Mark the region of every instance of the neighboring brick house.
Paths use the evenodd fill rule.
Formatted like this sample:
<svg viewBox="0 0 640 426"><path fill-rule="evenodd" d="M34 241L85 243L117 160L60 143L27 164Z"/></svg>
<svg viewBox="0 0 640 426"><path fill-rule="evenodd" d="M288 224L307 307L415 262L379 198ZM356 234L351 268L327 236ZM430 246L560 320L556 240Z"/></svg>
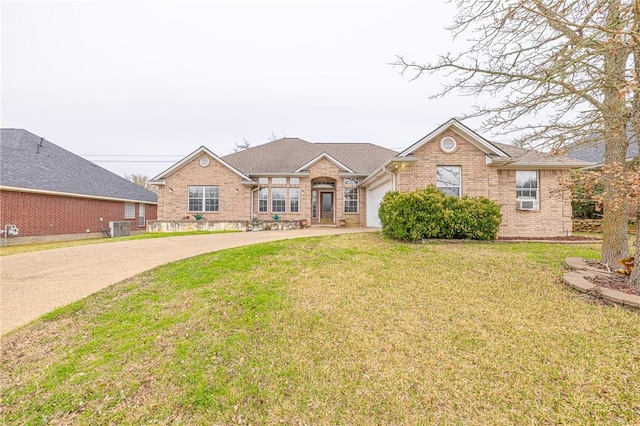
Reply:
<svg viewBox="0 0 640 426"><path fill-rule="evenodd" d="M48 237L55 236L59 239L80 234L93 236L104 235L108 229L110 221L129 221L131 231L145 231L147 220L155 220L157 216L157 195L46 140L23 129L0 129L0 226L3 230L7 224L16 225L19 230L19 237Z"/></svg>
<svg viewBox="0 0 640 426"><path fill-rule="evenodd" d="M434 184L450 195L486 196L502 205L503 220L499 236L563 236L571 233L571 199L560 186L560 181L569 169L584 167L590 164L561 155L551 155L488 141L453 118L401 153L371 144L327 143L312 143L293 138L285 138L222 157L217 156L205 147L201 147L150 181L158 186L158 221L183 220L197 213L203 214L207 220L232 221L257 219L268 220L276 214L283 219L295 221L304 219L310 224L336 224L343 219L348 226L364 226L379 227L378 208L385 193L390 190L410 191Z"/></svg>

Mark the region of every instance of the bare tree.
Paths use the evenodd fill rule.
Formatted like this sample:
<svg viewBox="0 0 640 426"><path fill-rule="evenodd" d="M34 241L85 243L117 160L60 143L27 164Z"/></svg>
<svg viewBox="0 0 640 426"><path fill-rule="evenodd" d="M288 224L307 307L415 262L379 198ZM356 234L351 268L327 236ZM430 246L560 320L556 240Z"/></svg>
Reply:
<svg viewBox="0 0 640 426"><path fill-rule="evenodd" d="M149 179L148 176L141 174L124 174L124 178L146 189L155 193L157 192L157 188L155 186L148 183Z"/></svg>
<svg viewBox="0 0 640 426"><path fill-rule="evenodd" d="M502 96L496 105L477 105L466 117L485 117L484 128L499 134L517 134L516 142L523 146L542 148L560 148L569 143L603 140L605 144L604 162L609 165L624 164L629 137L639 130L638 72L640 0L457 0L458 14L450 30L454 36L471 35L470 46L462 53L441 55L436 62L422 65L399 56L394 64L406 72L414 72L414 78L443 72L447 78L444 88L433 97L443 97L455 91L470 95ZM616 188L605 183L602 261L612 266L620 258L628 256L627 208L614 193Z"/></svg>
<svg viewBox="0 0 640 426"><path fill-rule="evenodd" d="M237 152L242 151L248 149L252 147L252 145L247 139L243 137L243 141L242 143L234 142L234 145L233 152ZM270 136L268 138L268 142L272 142L286 137L286 135L282 136L278 136L273 131Z"/></svg>
<svg viewBox="0 0 640 426"><path fill-rule="evenodd" d="M283 136L277 135L276 136L275 132L272 132L268 139L269 142L272 142L281 139L286 138L286 135L281 135Z"/></svg>
<svg viewBox="0 0 640 426"><path fill-rule="evenodd" d="M245 150L250 148L251 147L251 143L245 138L243 136L243 142L239 143L238 142L234 142L234 145L233 152L237 152Z"/></svg>

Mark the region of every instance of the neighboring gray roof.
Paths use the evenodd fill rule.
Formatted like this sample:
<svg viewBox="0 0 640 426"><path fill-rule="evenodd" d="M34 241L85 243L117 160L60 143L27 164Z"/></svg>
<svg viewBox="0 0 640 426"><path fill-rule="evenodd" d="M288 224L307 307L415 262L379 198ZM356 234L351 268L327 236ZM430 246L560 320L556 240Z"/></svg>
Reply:
<svg viewBox="0 0 640 426"><path fill-rule="evenodd" d="M151 192L52 143L23 129L0 129L0 186L83 195L153 203L157 203L157 195Z"/></svg>
<svg viewBox="0 0 640 426"><path fill-rule="evenodd" d="M329 155L350 169L357 174L369 174L386 161L395 156L397 152L389 149L368 143L312 143L296 138L284 138L221 157L224 161L246 174L291 173L324 153Z"/></svg>
<svg viewBox="0 0 640 426"><path fill-rule="evenodd" d="M573 145L568 148L568 153L573 157L586 161L600 164L604 162L604 151L605 149L603 140L598 142L587 142ZM637 157L639 154L639 150L638 141L634 139L630 143L627 151L626 158L627 160Z"/></svg>

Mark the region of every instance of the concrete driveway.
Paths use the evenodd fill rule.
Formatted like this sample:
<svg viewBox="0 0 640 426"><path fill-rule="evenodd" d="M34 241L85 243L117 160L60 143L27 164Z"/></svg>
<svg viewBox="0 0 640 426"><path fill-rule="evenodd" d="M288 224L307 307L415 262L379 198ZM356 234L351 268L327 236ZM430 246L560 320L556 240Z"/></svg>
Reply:
<svg viewBox="0 0 640 426"><path fill-rule="evenodd" d="M4 334L26 324L55 309L85 297L111 285L163 264L218 250L271 241L304 237L374 231L374 229L354 228L334 228L314 227L300 230L249 232L199 235L128 241L63 248L0 257L0 334Z"/></svg>

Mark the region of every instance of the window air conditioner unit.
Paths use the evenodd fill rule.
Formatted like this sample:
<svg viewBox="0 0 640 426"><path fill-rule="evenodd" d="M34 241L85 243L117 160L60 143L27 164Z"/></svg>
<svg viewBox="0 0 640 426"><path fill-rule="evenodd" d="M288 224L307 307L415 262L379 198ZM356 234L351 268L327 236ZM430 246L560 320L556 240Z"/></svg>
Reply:
<svg viewBox="0 0 640 426"><path fill-rule="evenodd" d="M517 200L517 209L520 210L525 210L529 211L531 210L535 210L536 206L536 201L534 200Z"/></svg>

